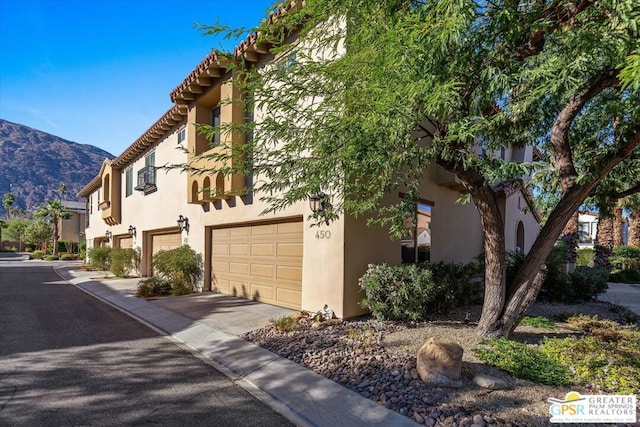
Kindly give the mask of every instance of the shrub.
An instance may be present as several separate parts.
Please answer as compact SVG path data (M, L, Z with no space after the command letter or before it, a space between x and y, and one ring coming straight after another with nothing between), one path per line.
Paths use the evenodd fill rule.
M274 326L279 333L283 333L291 331L296 328L296 320L293 316L284 315L280 317L270 319L270 323Z
M539 316L541 317L532 317L526 316L520 321L520 325L533 327L551 330L555 330L555 326L554 322L545 317Z
M631 270L640 271L640 247L630 246L621 246L613 248L613 254L611 258L612 263L614 268L624 270Z
M149 277L138 282L137 291L136 295L142 297L166 296L171 294L171 285L168 281L155 277Z
M43 251L39 250L36 250L32 252L30 256L30 259L43 259L44 255Z
M139 254L135 249L129 248L116 248L111 250L110 256L111 260L110 270L116 277L127 277L132 272L137 270L140 262Z
M59 256L55 255L49 255L45 257L46 262L47 261L56 261L60 259Z
M537 383L555 386L572 384L570 371L553 357L546 354L538 347L512 341L503 338L498 340L484 341L489 347L481 347L473 350L476 355L485 362L505 370L517 378L526 379Z
M105 272L105 274L110 270L111 260L111 247L102 246L100 247L95 247L90 249L88 254L90 263L92 268L96 270Z
M564 366L571 371L574 382L583 385L593 393L636 394L640 388L640 359L637 352L640 347L640 331L631 327L622 327L614 322L585 316L576 316L569 319L570 323L581 328L586 336L560 339L545 339L541 348L542 352L557 360Z
M623 270L613 273L611 273L609 277L609 281L617 283L632 283L630 284L640 283L640 272L635 270Z
M426 305L430 302L434 285L431 272L427 269L421 268L414 264L408 264L400 266L390 266L386 264L380 265L369 265L368 271L359 279L360 287L365 291L365 297L361 302L361 306L370 310L373 316L380 320L416 320L423 317Z
M582 248L577 250L578 259L577 260L577 265L580 266L591 266L589 265L593 262L594 256L594 250L590 248Z
M432 275L435 285L431 291L430 302L427 307L429 311L437 313L445 313L456 307L461 306L481 303L483 296L483 290L481 274L476 264L445 263L441 262L431 266Z
M153 256L153 268L160 278L170 282L172 290L172 294L177 295L187 294L195 291L198 283L202 275L202 256L196 252L187 245L184 245L178 248L170 250L161 250Z
M63 254L60 256L60 260L67 261L74 260L77 258L72 254L65 253L67 254Z
M582 266L578 266L573 273L570 274L570 281L574 291L575 297L578 300L588 300L598 294L603 292L608 288L607 281L609 277L609 272L606 270Z

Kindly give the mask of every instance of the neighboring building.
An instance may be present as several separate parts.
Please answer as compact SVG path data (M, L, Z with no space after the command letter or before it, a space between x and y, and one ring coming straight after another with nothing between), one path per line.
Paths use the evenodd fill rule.
M98 175L80 191L79 196L86 198L88 214L86 231L88 248L104 245L139 248L141 252L141 272L144 277L152 273L152 255L160 250L187 244L203 255L205 267L204 289L250 298L281 306L314 311L326 304L340 317L352 317L364 313L359 304L363 296L357 282L370 263L401 264L403 256L403 241L390 241L387 230L380 227L368 227L366 218L343 216L328 225L311 228L309 203L301 202L275 214L261 215L265 207L258 194L244 193L248 178L240 175L226 176L156 169L162 165L187 163L199 167L213 166L211 162L199 156L213 150L204 136L197 134L194 123L243 123L248 118L260 123L261 111L244 111L236 104L220 102L240 95L232 83L234 71L212 52L198 65L170 95L174 105L137 140L115 159L105 160ZM428 251L431 262L446 261L469 262L483 251L483 237L478 213L473 205L456 204L462 186L454 175L435 165L425 176L421 191L417 225L411 247ZM501 208L504 214L507 250L529 250L539 231L539 222L527 191L505 189L501 193ZM236 49L236 54L258 67L274 60L252 35ZM515 149L496 154L520 161L530 161L533 155L532 148ZM233 148L245 142L242 135L216 135ZM399 201L402 194L388 195L388 201Z
M578 248L593 248L596 240L597 230L599 217L599 213L589 212L579 212L578 227L579 237ZM627 244L628 240L629 222L628 218L623 218L622 229L622 238L623 244Z
M75 201L63 200L62 204L71 215L70 219L64 220L60 220L59 227L59 239L67 242L80 243L84 241L84 235L86 219L86 210L85 203L80 201Z

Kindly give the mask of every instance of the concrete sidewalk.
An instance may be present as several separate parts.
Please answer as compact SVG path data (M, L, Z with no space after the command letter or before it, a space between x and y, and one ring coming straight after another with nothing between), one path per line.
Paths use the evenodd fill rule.
M627 308L636 314L640 316L640 284L634 284L616 283L608 282L608 289L603 293L598 295L597 299Z
M73 266L63 266L55 269L60 276L75 286L115 307L193 350L202 358L253 395L296 424L302 426L417 426L415 422L299 365L239 338L240 333L266 325L269 319L292 311L286 309L215 294L202 294L149 301L134 296L138 279L95 279L96 273L82 271Z

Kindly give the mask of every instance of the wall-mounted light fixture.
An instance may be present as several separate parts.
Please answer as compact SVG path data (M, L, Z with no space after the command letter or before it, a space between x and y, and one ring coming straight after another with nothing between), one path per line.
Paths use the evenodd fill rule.
M112 234L108 229L105 233L105 238L106 236L107 240L110 240L112 236Z
M128 229L128 233L131 237L135 237L136 235L136 228L134 226L130 225Z
M181 215L179 215L179 217L177 221L178 226L180 231L186 231L188 235L189 231L189 222L188 218Z
M329 221L325 214L330 212L332 207L330 201L329 203L330 196L322 192L317 193L309 195L309 205L311 210L315 215L320 214L325 217L326 224L329 225Z

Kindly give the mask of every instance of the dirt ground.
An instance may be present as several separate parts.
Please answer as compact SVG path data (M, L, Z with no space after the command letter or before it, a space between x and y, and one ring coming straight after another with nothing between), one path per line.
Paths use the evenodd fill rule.
M430 337L438 337L454 340L464 348L462 376L465 386L458 389L451 389L448 396L450 404L459 404L469 410L486 411L493 413L496 417L530 426L548 426L549 397L562 398L570 391L584 392L569 388L545 386L514 378L502 370L486 365L477 358L471 349L479 346L482 339L475 334L475 327L480 316L480 307L467 307L447 315L446 320L435 318L431 320L410 325L386 336L384 340L387 351L403 354L415 355L419 347ZM570 325L556 320L558 316L577 313L597 316L603 319L611 319L625 324L635 316L627 310L609 303L593 301L578 305L566 305L537 303L528 311L527 316L544 316L556 322L555 330L518 326L511 338L522 342L537 343L544 337L565 337L579 332ZM511 387L505 390L486 390L473 386L472 379L478 373L488 374L505 380Z

